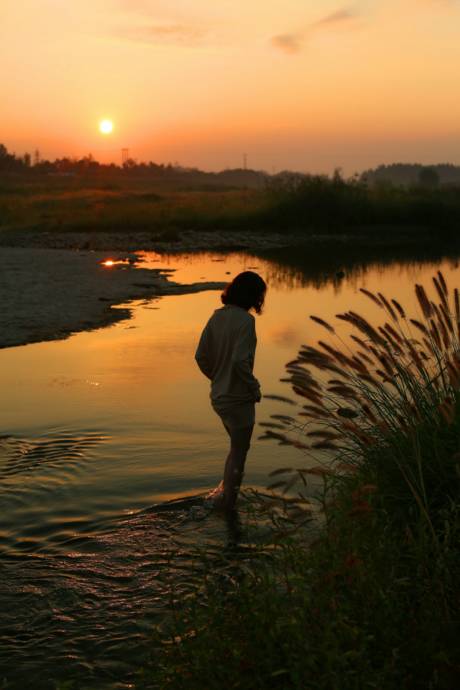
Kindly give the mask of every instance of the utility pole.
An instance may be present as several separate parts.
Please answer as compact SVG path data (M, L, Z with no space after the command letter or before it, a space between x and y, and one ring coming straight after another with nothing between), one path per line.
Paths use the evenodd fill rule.
M122 166L124 166L129 159L129 148L122 148L121 150Z
M246 170L247 170L247 153L243 153L243 169Z

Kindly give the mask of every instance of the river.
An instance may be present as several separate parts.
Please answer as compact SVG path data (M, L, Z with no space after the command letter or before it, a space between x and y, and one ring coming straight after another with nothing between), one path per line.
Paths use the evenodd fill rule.
M219 302L219 292L203 292L134 303L132 318L96 331L80 333L67 339L0 350L0 549L0 681L5 678L5 688L55 688L54 680L79 678L76 687L107 689L134 687L134 671L148 655L150 628L162 617L175 581L179 597L182 586L177 563L188 560L188 548L201 544L226 545L227 525L220 517L195 510L196 499L219 483L226 451L226 435L209 405L208 386L192 359L200 331ZM377 307L358 291L360 287L383 292L415 310L413 282L428 284L439 267L451 285L460 285L457 260L375 263L331 271L305 271L296 260L285 262L244 253L222 254L215 253L161 256L152 253L143 255L144 267L176 269L172 279L179 282L224 281L249 268L260 273L269 284L264 314L256 318L258 345L255 370L265 394L290 395L288 386L280 382L286 362L294 358L300 345L316 341L324 332L307 317L312 313L331 321L336 314L352 308L374 321L383 319ZM257 439L264 429L257 428L248 460L244 486L264 489L274 468L312 462L293 448ZM267 421L271 414L286 412L286 406L265 398L257 408L258 421Z

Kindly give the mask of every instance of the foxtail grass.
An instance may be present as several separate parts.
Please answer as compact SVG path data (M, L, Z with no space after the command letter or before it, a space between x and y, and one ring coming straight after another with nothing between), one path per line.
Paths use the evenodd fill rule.
M303 471L318 473L319 469L343 482L365 468L375 485L392 493L391 507L396 519L415 520L423 516L434 538L437 511L444 506L455 503L459 496L460 422L460 304L458 288L450 290L441 272L433 277L433 295L421 285L414 286L419 312L411 316L396 299L362 289L363 295L382 310L382 324L375 325L354 310L339 314L336 318L350 329L345 338L340 329L317 316L310 317L328 333L328 340L320 340L316 346L302 346L296 359L286 364L287 376L283 380L291 385L297 404L297 415L286 420L277 415L277 429L266 423L264 437L302 448L303 452L319 465ZM292 478L286 475L286 481L292 485Z

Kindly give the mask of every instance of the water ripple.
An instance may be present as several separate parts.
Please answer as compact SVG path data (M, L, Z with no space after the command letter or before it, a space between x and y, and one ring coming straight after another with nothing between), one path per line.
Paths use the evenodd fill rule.
M170 565L173 558L177 558L172 532L184 518L180 513L169 512L161 515L144 514L106 525L105 531L88 539L69 540L66 553L7 557L0 562L0 676L8 682L7 688L25 688L33 673L35 690L53 688L52 680L77 678L88 687L117 687L129 687L136 663L141 664L149 650L149 631L170 596ZM174 585L180 593L181 587L176 576Z
M24 439L13 436L0 436L0 475L8 476L33 472L45 468L53 469L58 466L77 466L88 457L89 452L97 445L108 438L100 435L71 436L61 434L50 438Z

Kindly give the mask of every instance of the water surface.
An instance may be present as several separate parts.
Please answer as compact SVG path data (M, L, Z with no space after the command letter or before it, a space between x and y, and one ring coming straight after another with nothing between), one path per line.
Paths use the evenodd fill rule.
M192 359L200 332L213 310L220 306L218 292L207 292L132 303L133 318L101 330L76 335L66 340L0 350L0 546L3 554L0 563L0 676L19 689L33 673L36 689L54 687L51 678L80 678L84 688L129 687L133 670L146 656L150 626L162 616L174 581L179 594L185 583L177 574L181 560L187 562L189 547L198 543L225 545L228 529L220 518L193 512L193 501L180 502L210 490L220 481L227 446L221 423L209 406L208 385ZM440 266L450 284L460 284L457 262L375 264L342 271L306 271L296 256L289 262L242 254L203 254L166 256L144 255L145 266L177 269L171 278L179 282L226 280L248 267L258 271L269 283L265 313L257 319L258 347L255 372L265 393L290 395L287 385L280 382L286 362L294 358L300 345L324 336L324 332L307 318L312 313L329 320L341 312L352 308L373 320L383 315L358 289L379 290L414 308L413 282L427 283ZM259 427L248 459L245 486L264 488L272 469L308 462L295 449L257 440ZM284 405L265 399L258 407L258 421L267 420L272 413L286 412Z

